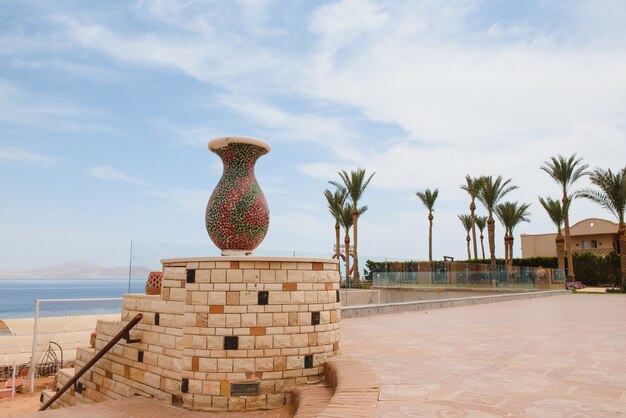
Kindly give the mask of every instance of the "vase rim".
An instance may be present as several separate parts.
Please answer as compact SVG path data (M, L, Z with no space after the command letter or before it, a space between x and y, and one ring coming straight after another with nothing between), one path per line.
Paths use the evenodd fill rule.
M271 150L270 144L265 141L261 139L252 137L244 136L224 136L213 139L209 141L208 146L209 150L213 151L217 149L223 148L231 143L238 143L254 145L264 149L269 153Z

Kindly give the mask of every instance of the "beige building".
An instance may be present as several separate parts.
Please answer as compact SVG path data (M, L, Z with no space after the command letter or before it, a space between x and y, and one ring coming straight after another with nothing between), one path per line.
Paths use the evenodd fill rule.
M605 255L609 253L613 250L618 250L618 224L604 219L596 218L588 218L575 224L570 227L570 232L572 240L572 250L575 252L587 251L600 255ZM555 243L556 233L549 234L521 234L522 258L541 257L545 257L556 256L556 247Z

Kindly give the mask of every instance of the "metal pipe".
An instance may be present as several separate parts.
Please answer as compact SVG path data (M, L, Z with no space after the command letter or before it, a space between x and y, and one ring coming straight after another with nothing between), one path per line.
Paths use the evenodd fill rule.
M38 326L40 302L39 300L35 300L35 309L33 330L33 334L32 349L30 365L30 394L34 393L36 376L37 352Z
M84 366L51 398L42 406L40 407L39 411L44 411L51 405L61 396L81 377L114 346L121 339L143 318L143 313L139 313L121 330Z
M16 370L17 366L15 362L13 363L12 378L12 388L11 399L13 400L15 396L16 388Z
M49 341L49 344L54 344L59 348L61 356L60 368L63 368L64 363L64 359L63 350L61 346L57 343L53 341ZM58 370L57 371L58 373Z

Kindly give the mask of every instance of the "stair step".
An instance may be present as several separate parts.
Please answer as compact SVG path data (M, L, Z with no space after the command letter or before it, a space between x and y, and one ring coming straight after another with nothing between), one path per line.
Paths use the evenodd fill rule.
M57 375L57 388L60 388L68 382L75 374L75 368L71 367L71 368L67 367L69 368L65 368L58 370Z
M63 397L56 400L48 409L54 409L77 405L74 397L68 398L70 397ZM46 389L41 392L40 399L40 405L43 405L45 403L57 393L51 389Z

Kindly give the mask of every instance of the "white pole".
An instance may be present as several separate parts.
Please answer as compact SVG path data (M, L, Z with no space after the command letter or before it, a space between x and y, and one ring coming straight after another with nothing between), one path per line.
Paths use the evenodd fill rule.
M13 401L14 397L16 388L15 389L16 383L16 364L15 361L13 364L12 377L13 382L12 387L12 393L11 398Z
M31 358L30 367L30 394L34 393L35 388L36 368L37 359L36 358L37 344L38 328L39 306L39 300L35 300L35 310L33 331L32 354Z
M133 248L133 242L131 239L130 246L130 253L129 262L128 281L128 293L130 293L131 287L131 278L132 268Z

